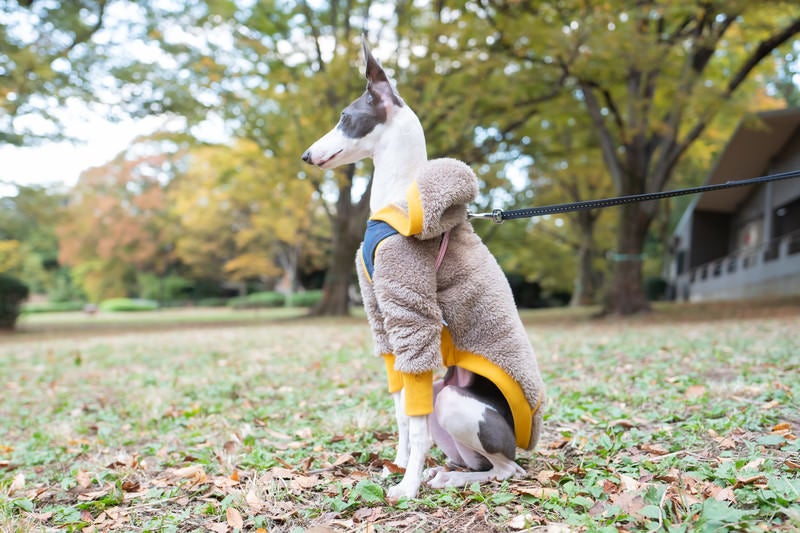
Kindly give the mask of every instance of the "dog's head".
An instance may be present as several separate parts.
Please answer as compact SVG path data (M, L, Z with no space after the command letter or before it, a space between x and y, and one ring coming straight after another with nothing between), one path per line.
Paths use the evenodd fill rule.
M305 151L302 158L305 162L327 169L355 162L372 156L383 132L396 112L405 107L404 102L393 88L380 64L372 55L364 39L363 48L366 61L365 75L367 80L367 86L365 92L345 108L337 125Z

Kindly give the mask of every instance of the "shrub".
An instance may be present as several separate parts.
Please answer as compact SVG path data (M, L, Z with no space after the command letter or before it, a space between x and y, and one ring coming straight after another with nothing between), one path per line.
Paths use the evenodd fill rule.
M51 302L31 303L23 304L22 311L25 314L60 312L83 311L85 303L77 301L49 301Z
M281 307L285 305L286 299L285 295L281 293L270 291L253 293L249 295L230 299L228 305L234 309L246 309L269 308Z
M201 307L224 307L228 305L229 299L221 297L210 297L208 298L203 298L198 301L197 305Z
M663 278L657 277L649 277L644 280L644 291L646 296L649 301L655 301L664 300L665 298L668 286L667 282Z
M142 299L118 298L103 301L99 306L101 311L114 312L147 311L152 311L158 309L158 302L152 300Z
M287 305L291 307L314 307L322 298L322 290L312 290L292 294L288 300Z
M27 297L29 293L28 286L17 279L9 276L0 274L0 329L13 329L20 312L22 303Z

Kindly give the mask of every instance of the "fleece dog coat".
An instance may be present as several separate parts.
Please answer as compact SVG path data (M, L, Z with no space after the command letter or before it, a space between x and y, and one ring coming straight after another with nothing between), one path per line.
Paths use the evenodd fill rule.
M433 372L443 367L458 366L489 379L503 393L512 411L517 446L531 450L538 440L542 420L541 405L544 393L536 359L516 309L508 282L496 261L467 220L467 205L478 193L478 179L467 165L454 159L436 159L425 163L406 192L406 201L400 205L391 204L373 213L356 260L360 285L368 320L372 329L376 353L385 359L390 393L405 389L405 412L410 416L433 413ZM437 272L436 261L443 235L448 230L450 234L446 255Z

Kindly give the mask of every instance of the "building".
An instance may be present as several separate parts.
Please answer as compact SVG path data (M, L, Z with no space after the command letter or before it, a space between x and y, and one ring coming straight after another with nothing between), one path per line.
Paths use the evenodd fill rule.
M694 301L744 299L800 294L800 178L776 182L739 187L698 195L684 214L673 235L673 258L668 275L676 299ZM760 124L742 123L724 149L708 179L709 185L800 169L800 109L795 108L759 113Z

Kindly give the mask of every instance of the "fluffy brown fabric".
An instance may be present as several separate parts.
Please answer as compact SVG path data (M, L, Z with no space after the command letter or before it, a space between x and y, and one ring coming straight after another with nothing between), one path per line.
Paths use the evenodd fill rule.
M544 390L535 356L516 309L508 282L493 256L475 233L466 217L467 203L473 200L478 191L477 178L466 164L450 158L428 161L416 177L423 210L423 230L412 238L396 234L386 239L376 252L373 283L366 277L359 259L357 265L364 304L374 337L376 354L395 354L395 370L405 373L418 374L443 367L440 344L443 322L447 325L456 348L481 355L500 367L520 385L529 404L536 407L543 398ZM449 246L440 269L436 273L435 264L442 233L451 230ZM535 447L541 429L542 411L539 407L534 415L529 448Z

